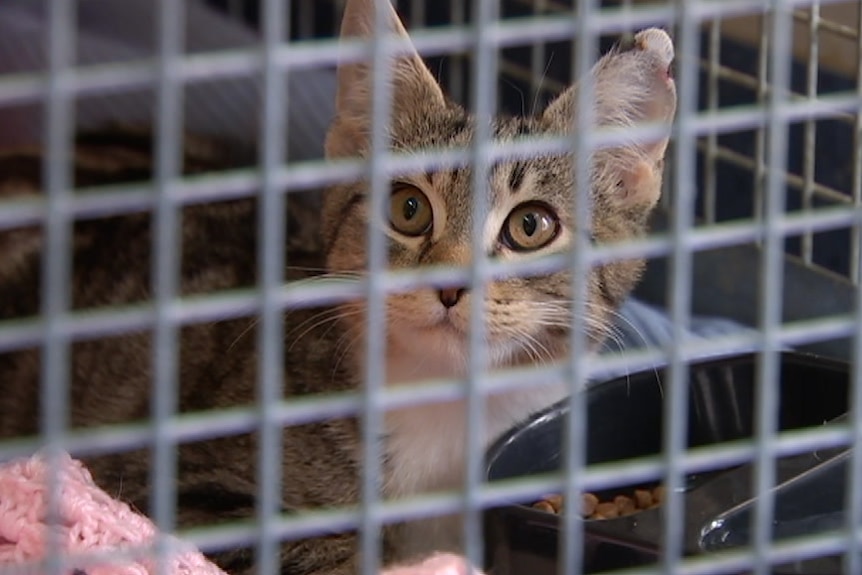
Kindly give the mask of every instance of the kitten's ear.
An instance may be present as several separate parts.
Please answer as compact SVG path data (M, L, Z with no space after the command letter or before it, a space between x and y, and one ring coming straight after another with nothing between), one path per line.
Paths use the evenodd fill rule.
M595 125L599 127L622 128L661 122L668 126L664 134L650 139L636 139L595 153L594 188L599 190L620 189L621 200L631 205L651 207L658 199L660 192L661 168L668 141L670 126L676 107L676 92L670 69L674 56L674 47L668 34L662 30L654 28L642 31L635 36L633 48L625 51L613 51L602 58L591 70L593 92ZM561 133L571 132L574 122L578 88L576 84L564 92L545 110L542 119L550 130Z
M397 14L388 0L378 0L386 11L385 30L375 31L375 0L347 0L341 26L341 38L369 38L386 34L402 38L410 45L405 48L398 48L388 62L390 69L389 78L392 83L390 126L396 130L400 126L407 126L436 108L445 106L445 99L440 87L415 49L409 42L409 37ZM326 151L328 157L355 156L367 149L373 103L372 68L368 61L353 61L339 66L337 73L336 119L327 136Z

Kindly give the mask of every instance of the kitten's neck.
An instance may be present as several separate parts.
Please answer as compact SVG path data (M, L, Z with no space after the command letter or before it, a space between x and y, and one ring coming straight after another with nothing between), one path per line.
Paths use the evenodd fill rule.
M462 346L455 345L450 349L442 349L436 346L418 346L403 343L403 339L396 336L388 338L386 352L386 385L408 385L436 379L453 379L466 377L470 360L469 347L466 343ZM528 365L537 361L523 352L511 353L486 349L486 371L493 371L501 369ZM558 342L546 342L542 347L544 354L541 358L541 362L553 362L565 357L566 347Z
M423 401L415 405L387 410L384 416L386 464L385 492L387 497L400 497L456 488L462 484L467 457L467 411L465 400L449 399L441 401ZM388 333L385 355L386 386L418 386L440 379L463 379L467 372L469 350L464 346L444 340L422 340L422 333ZM483 425L479 439L480 450L484 452L493 440L531 414L562 399L569 387L561 382L486 395ZM460 549L460 529L433 521L410 526L404 534L400 544L407 556L443 550L456 551ZM496 370L522 361L499 351L489 357L488 370ZM353 358L361 380L366 366L364 354L360 353ZM365 346L360 343L352 348L361 351Z
M453 486L461 476L466 455L463 444L466 432L466 410L464 400L449 400L438 402L428 402L387 412L385 419L396 466L401 472L396 471L394 492L406 493ZM466 349L461 357L430 346L421 353L417 347L390 340L386 352L386 385L419 385L435 379L463 378L467 372ZM483 435L481 443L484 447L506 430L536 411L563 398L568 387L562 384L548 384L520 390L487 394ZM516 358L505 358L501 356L491 360L488 370L493 370L511 365Z

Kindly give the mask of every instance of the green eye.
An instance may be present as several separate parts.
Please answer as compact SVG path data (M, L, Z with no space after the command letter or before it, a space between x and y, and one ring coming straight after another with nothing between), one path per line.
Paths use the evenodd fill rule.
M431 230L433 219L433 212L427 196L416 187L404 184L397 184L393 189L390 202L390 224L394 230L404 235L414 237L427 234Z
M558 234L560 225L557 215L549 206L535 202L529 202L516 207L509 215L503 225L501 232L501 241L509 248L515 251L531 251L539 249L549 244Z

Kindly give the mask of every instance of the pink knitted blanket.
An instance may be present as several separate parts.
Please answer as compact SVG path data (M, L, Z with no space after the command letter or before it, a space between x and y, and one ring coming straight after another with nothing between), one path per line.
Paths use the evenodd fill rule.
M112 498L94 483L90 474L81 462L64 454L57 457L59 492L59 520L49 532L47 519L49 474L46 459L40 455L0 465L0 574L5 574L9 566L22 568L9 572L42 575L49 543L59 530L59 547L55 550L63 562L65 575L155 575L159 568L151 549L158 532L150 520L134 511L126 504ZM227 575L196 549L172 538L165 564L167 575ZM390 567L380 575L483 575L455 555L438 553L415 565Z
M59 552L68 575L154 575L158 565L147 548L156 542L157 531L151 521L134 511L126 504L114 499L97 487L83 464L66 455L60 455L59 460ZM44 573L43 562L50 539L46 521L48 508L47 487L49 476L45 459L38 455L29 459L17 460L0 465L0 573L10 564L29 568L28 572L36 575ZM195 549L177 542L170 546L165 565L170 575L226 575Z

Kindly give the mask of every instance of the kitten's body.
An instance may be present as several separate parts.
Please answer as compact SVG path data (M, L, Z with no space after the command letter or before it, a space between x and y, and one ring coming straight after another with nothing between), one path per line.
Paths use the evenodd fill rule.
M306 238L288 248L288 280L314 274L296 270L321 270L360 277L366 266L365 239L370 218L389 236L389 266L396 269L428 265L468 265L471 260L471 170L462 168L398 175L392 202L403 191L432 215L429 226L418 235L369 215L365 182L335 187L327 192L322 219L322 245L309 247L309 234L296 234L304 219L288 213L290 236ZM489 174L484 241L489 256L512 261L570 249L575 233L571 211L575 178L570 157L563 155L501 161ZM414 385L421 380L465 376L471 292L430 286L387 296L387 385ZM562 272L535 278L510 278L489 282L484 305L490 370L565 358L569 334L570 277ZM150 334L146 330L73 343L69 373L70 426L76 428L144 419L149 412L153 360ZM464 402L453 401L392 410L385 415L383 496L388 498L458 487L464 473L466 422ZM284 391L286 398L361 390L363 373L364 303L350 302L328 309L290 310L285 314ZM257 334L249 316L187 325L180 330L178 365L178 408L181 413L254 404L258 373ZM150 294L151 239L149 216L142 214L76 224L71 305L77 310L148 301ZM282 454L282 511L351 505L357 501L361 450L359 422L349 416L285 427ZM180 446L177 473L178 521L182 527L253 515L255 509L257 444L249 426L226 438L216 432ZM185 207L181 230L182 262L180 294L188 296L254 285L257 274L257 208L254 199ZM598 242L638 238L658 197L665 140L643 144L628 143L594 154L592 238ZM598 123L624 127L645 120L670 120L676 99L667 72L673 50L663 32L642 34L634 52L606 57L594 70ZM392 147L396 153L470 145L474 121L460 108L448 102L416 54L393 59ZM38 314L41 236L37 229L0 232L0 248L13 255L0 261L0 320ZM37 431L40 366L38 350L29 349L0 353L0 380L8 391L0 395L0 440ZM328 157L368 156L369 100L367 67L356 62L339 68L338 114L327 140ZM338 533L284 545L281 572L293 575L350 573L356 558L355 537ZM600 341L609 316L640 275L641 261L599 265L587 277L589 314L584 319L590 338ZM87 459L100 485L145 510L148 502L148 458L141 451ZM532 412L563 397L568 386L561 384L489 396L481 446ZM433 521L387 531L382 541L387 562L434 550L457 548L460 529L451 523ZM500 121L493 128L495 139L505 141L531 134L568 134L575 102L575 90L568 90L540 118ZM0 160L0 196L41 194L37 170L24 178L11 176L13 162ZM373 26L370 0L349 0L342 34L368 36ZM513 249L511 233L528 242L535 238L526 218L556 228L542 245ZM236 574L250 568L250 554L239 550L221 556L222 566ZM393 12L389 28L404 34ZM411 225L415 212L405 212L401 225ZM393 214L409 205L393 203Z

